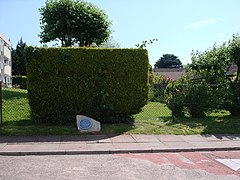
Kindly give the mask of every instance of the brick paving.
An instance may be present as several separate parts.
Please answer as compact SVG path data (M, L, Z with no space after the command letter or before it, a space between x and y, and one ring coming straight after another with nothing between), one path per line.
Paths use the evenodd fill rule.
M166 164L167 165L173 165L178 167L182 169L197 170L203 170L210 173L223 176L232 175L234 175L240 177L240 164L238 164L238 166L235 170L223 164L218 161L220 159L228 160L229 159L235 159L240 160L240 151L222 151L218 152L214 151L209 151L211 152L191 152L169 153L153 153L123 154L116 154L116 156L119 156L125 158L132 158L136 159L149 161L156 164L162 165Z

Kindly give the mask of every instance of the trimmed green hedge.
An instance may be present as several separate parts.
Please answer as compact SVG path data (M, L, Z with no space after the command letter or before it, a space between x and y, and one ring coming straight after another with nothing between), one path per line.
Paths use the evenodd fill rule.
M131 115L140 111L143 106L147 103L149 89L148 78L148 57L147 50L141 49L107 49L85 48L41 48L27 47L25 50L25 56L27 60L28 87L29 101L33 118L36 122L47 123L62 124L75 121L75 115L80 114L92 117L103 123L123 122Z

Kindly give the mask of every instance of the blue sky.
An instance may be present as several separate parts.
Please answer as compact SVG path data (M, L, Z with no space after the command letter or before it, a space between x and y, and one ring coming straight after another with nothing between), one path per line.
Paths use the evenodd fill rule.
M240 33L240 13L239 9L240 5L240 0L147 0L88 0L104 10L112 22L113 37L123 48L134 48L136 44L146 40L157 38L158 41L147 47L149 54L150 63L153 65L163 54L175 54L185 64L190 63L190 55L192 50L199 50L203 51L211 46L215 43L220 44L229 40L233 33ZM40 46L38 35L40 31L40 26L39 21L40 15L38 9L44 5L45 0L0 0L0 32L12 42L14 49L21 36L28 45Z

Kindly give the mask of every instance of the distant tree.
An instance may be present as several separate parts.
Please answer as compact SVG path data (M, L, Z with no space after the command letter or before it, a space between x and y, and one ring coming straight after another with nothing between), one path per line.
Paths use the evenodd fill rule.
M114 39L111 35L111 37L102 43L99 47L102 48L120 48L120 44L114 40Z
M97 45L101 44L108 39L111 33L110 27L111 23L104 11L100 9L96 6L90 3L79 0L47 0L44 6L39 9L41 16L40 22L42 31L39 35L42 43L46 43L54 40L60 41L62 46L71 46L77 44L80 46L90 46L93 42Z
M26 76L27 72L26 74L26 64L23 54L24 49L26 45L26 44L27 43L23 42L22 38L21 38L16 47L16 49L13 49L12 52L12 73L13 75L17 75Z
M147 41L148 40L142 41L142 42L135 45L136 47L142 49L147 47L147 45L149 45L153 43L155 42L153 41L158 41L158 39L154 39Z
M157 68L175 68L182 67L182 63L178 58L178 57L172 54L165 54L155 63L154 67Z

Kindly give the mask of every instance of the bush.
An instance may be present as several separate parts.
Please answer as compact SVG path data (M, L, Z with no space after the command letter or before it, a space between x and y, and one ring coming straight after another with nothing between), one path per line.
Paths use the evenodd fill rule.
M189 113L192 117L203 117L207 114L206 113L211 111L212 104L211 104L213 97L211 94L211 90L207 84L203 82L189 82L186 86L186 92L184 101L184 105L187 109Z
M27 77L25 76L15 76L12 78L12 82L13 86L19 86L21 90L22 89L27 89Z
M36 122L62 124L69 122L74 122L76 114L82 114L96 119L103 123L118 122L123 122L131 115L140 111L143 106L147 103L149 87L148 80L148 59L147 50L139 49L104 49L82 48L39 48L27 47L25 50L25 55L28 61L27 65L28 81L28 89L29 101L32 113L32 117Z
M172 111L172 115L177 117L181 117L184 116L184 111L183 113L184 108L184 104L185 94L184 89L182 83L183 82L177 81L178 82L171 83L170 82L166 88L165 93L165 101L168 108Z
M157 75L154 76L152 83L150 87L150 95L151 95L149 99L150 101L159 102L164 102L165 94L165 90L168 84L172 82L171 81L170 79L163 76L157 74Z
M190 79L183 78L173 83L173 85L169 84L166 90L166 103L170 110L172 110L173 115L178 117L180 116L184 116L184 112L190 113L189 114L193 117L203 117L208 113L212 112L214 110L219 108L220 101L218 97L218 93L217 90L214 91L212 86L201 79L192 80Z
M224 103L223 105L225 109L230 111L231 114L235 116L239 116L240 114L240 82L235 82L235 81L233 82L229 84L228 83L228 87L226 91L227 92L229 92L224 94L226 94Z

